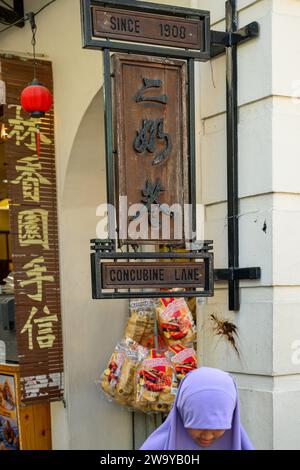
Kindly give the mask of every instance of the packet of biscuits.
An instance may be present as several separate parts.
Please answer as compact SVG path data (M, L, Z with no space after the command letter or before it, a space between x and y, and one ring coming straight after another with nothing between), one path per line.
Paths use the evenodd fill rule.
M151 349L148 357L142 361L136 375L136 408L141 409L144 411L159 412L168 412L173 404L177 390L177 382L174 369L170 360L165 354L154 349Z
M132 342L128 339L126 339L127 345L129 341L130 343L126 349L124 361L122 366L121 371L120 377L116 388L115 395L115 399L119 404L124 405L131 407L134 401L134 384L137 368L141 362L148 354L148 349L144 347L133 341Z
M130 406L134 399L134 383L136 370L139 363L148 355L148 350L129 338L126 338L117 344L114 352L111 357L107 368L102 375L101 380L101 386L104 392L111 398L115 400L120 404Z
M178 343L170 346L169 347L171 361L175 369L176 375L179 382L190 372L198 367L197 360L197 355L195 350L192 346L188 347L182 344Z
M136 300L131 300L129 305L130 315L126 328L125 333L125 337L130 338L138 343L142 345L147 345L149 340L154 334L155 308L155 301L151 299L134 299Z
M157 317L159 328L163 337L169 345L179 341L183 344L194 342L196 338L196 330L195 323L190 310L184 298L160 298L160 305L156 307Z

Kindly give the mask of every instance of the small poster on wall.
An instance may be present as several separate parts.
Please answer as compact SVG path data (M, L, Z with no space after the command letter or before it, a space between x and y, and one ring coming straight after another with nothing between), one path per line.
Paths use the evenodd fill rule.
M15 384L15 379L13 375L0 374L0 451L7 450L19 450L19 435L17 411Z

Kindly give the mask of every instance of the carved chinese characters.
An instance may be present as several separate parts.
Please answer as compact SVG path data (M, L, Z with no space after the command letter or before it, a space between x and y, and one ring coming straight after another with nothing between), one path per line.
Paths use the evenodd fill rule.
M118 211L119 238L121 243L154 243L171 242L175 244L181 244L184 238L184 204L188 204L188 161L186 99L186 62L152 57L128 56L117 53L114 57L116 114L115 119L116 125L115 129L117 153L117 199L120 195ZM127 224L140 224L140 237L130 237L130 228L124 236L124 217ZM162 216L168 217L168 230L164 229ZM128 215L124 215L124 208ZM125 204L123 198L127 198Z
M5 150L8 172L10 206L10 223L11 227L15 292L16 323L21 381L21 398L24 403L31 403L37 400L52 401L61 399L63 391L63 363L60 300L56 186L54 142L54 119L52 110L40 122L40 158L37 151L37 133L36 120L31 118L22 111L19 101L22 89L30 82L32 71L32 64L18 59L1 59L2 77L6 84L8 99L5 117L5 123L7 135ZM52 85L51 63L41 61L38 66L38 74L42 82L51 89Z

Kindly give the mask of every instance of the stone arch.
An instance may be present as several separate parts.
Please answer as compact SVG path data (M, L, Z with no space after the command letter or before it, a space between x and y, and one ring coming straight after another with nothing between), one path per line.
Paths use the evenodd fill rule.
M83 116L73 144L67 169L60 211L60 239L62 302L62 318L63 322L67 409L57 406L52 406L52 418L57 435L53 436L54 448L60 448L61 428L57 423L63 422L68 432L68 446L72 449L131 449L131 420L130 413L111 403L103 396L96 382L105 368L117 342L122 338L125 323L128 313L127 302L114 300L108 301L100 300L96 301L91 299L90 265L90 239L95 238L97 220L96 209L99 204L106 202L106 187L103 92L101 88L95 96Z

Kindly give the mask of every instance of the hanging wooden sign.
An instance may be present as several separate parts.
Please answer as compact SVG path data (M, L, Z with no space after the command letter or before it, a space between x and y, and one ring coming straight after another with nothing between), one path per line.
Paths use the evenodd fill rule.
M139 53L147 53L151 55L168 56L184 58L193 58L205 61L210 57L210 15L209 11L137 1L124 0L120 2L113 0L81 0L83 35L83 44L85 48L108 49L123 52L133 51Z
M40 122L40 156L38 155L36 133L37 135L36 121L24 113L20 105L20 94L32 79L33 67L32 61L1 57L1 78L6 84L7 103L5 107L4 123L6 130L5 150L10 202L10 221L12 242L17 338L20 367L21 401L26 404L38 401L50 401L61 400L63 395L63 362L61 316L57 213L54 132L54 115L53 108ZM51 63L39 61L37 67L37 77L49 90L53 90Z
M171 46L201 50L204 46L204 23L199 19L184 19L184 18L141 12L118 10L120 9L92 6L93 18L93 35L98 37L130 41Z
M214 287L213 276L213 264L212 241L203 242L192 251L174 252L124 252L116 251L116 246L112 240L92 240L91 266L92 284L92 299L151 298L169 297L172 288L172 297L203 297L212 296Z
M103 51L105 126L105 143L108 227L108 238L92 240L91 267L92 295L94 299L156 298L170 296L169 288L175 297L205 297L213 295L213 257L211 241L196 242L196 226L195 101L194 60L207 61L210 57L210 15L209 11L139 1L91 0L81 0L82 14L83 47ZM167 252L157 253L160 245L166 245ZM183 247L188 250L182 255L173 251ZM127 252L116 250L123 245L127 245ZM147 252L148 245L153 247Z
M189 204L187 97L187 82L186 63L182 61L142 56L133 56L114 54L115 95L116 175L116 190L118 206L118 226L120 243L153 244L165 243L182 244L184 240L185 215L185 204Z
M116 263L103 263L101 267L102 269L102 288L107 289L115 288L119 289L131 287L133 284L135 287L152 288L158 287L161 288L175 288L195 287L199 288L204 287L204 277L205 267L203 262L199 263L171 263L167 261L165 262L150 262L136 263L130 262L126 263L122 262Z

